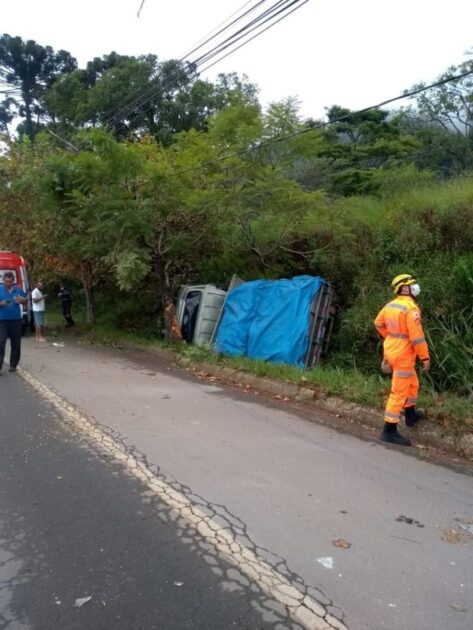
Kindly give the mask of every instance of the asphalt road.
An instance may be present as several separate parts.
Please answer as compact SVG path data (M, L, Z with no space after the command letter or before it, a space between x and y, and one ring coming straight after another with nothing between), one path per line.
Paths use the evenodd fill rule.
M0 386L1 413L0 418L0 628L11 630L31 628L39 630L82 630L231 628L268 628L278 621L285 627L292 627L285 616L272 613L273 619L264 621L261 611L269 611L267 598L257 590L228 576L233 566L213 555L211 564L203 556L210 553L196 531L174 521L169 507L147 493L140 483L127 475L123 467L106 459L93 443L63 425L56 411L18 377L2 375ZM75 600L91 597L78 608Z
M140 628L235 628L346 627L352 630L387 629L471 630L473 626L473 539L465 528L473 517L473 479L381 446L341 434L255 396L197 380L141 354L83 346L37 344L29 339L24 348L24 376L5 374L0 378L1 488L0 609L5 620L2 628ZM295 607L298 592L318 614L318 621L304 621L308 606ZM74 608L75 598L93 597L80 608ZM211 526L195 526L204 513ZM280 591L290 598L286 609ZM223 528L212 538L214 526ZM160 481L156 484L141 471Z

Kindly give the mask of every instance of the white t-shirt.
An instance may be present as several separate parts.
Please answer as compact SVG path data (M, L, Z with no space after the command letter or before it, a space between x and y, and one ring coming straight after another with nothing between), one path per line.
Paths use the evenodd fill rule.
M32 292L32 300L33 298L32 305L33 311L45 311L45 301L43 298L43 293L37 288L35 288ZM38 298L42 298L37 302L33 301Z

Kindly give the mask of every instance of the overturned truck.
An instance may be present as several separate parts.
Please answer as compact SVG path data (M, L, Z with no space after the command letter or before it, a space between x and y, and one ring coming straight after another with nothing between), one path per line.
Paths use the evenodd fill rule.
M234 276L227 291L208 284L182 287L178 298L177 315L183 337L187 342L202 346L210 344L217 353L233 356L245 356L249 358L310 368L315 366L326 352L334 321L333 288L323 278L306 275L284 280L259 280L246 282Z

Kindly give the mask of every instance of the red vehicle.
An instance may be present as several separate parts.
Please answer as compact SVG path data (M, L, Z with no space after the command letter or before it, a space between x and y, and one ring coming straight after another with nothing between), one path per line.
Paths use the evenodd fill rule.
M7 271L13 272L15 283L29 295L29 287L26 269L26 264L23 257L11 251L0 251L0 283L3 283L3 274ZM29 300L27 307L26 305L22 305L23 323L23 329L26 330L32 323L31 305Z

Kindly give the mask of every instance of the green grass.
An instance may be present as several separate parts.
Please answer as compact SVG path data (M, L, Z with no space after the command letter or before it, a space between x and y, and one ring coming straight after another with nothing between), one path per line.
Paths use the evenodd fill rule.
M88 325L85 320L85 315L82 309L76 309L72 314L74 321L76 325L71 328L66 328L60 307L56 304L49 305L46 314L46 323L47 333L51 336L66 335L85 339L92 343L100 343L106 345L115 345L121 342L130 342L148 346L165 347L166 343L158 338L151 339L136 332L130 332L117 329L112 323L105 319L99 320L92 326Z
M338 367L322 366L311 370L285 365L278 365L261 361L257 361L242 357L235 358L218 356L209 349L192 346L167 344L171 347L190 363L212 363L230 367L246 373L312 388L318 393L330 397L337 397L347 401L381 410L390 391L390 380L380 374L366 374L354 368L346 369ZM442 423L446 428L454 432L463 430L465 420L473 418L473 405L468 398L449 393L437 393L421 376L421 389L419 399L419 407L426 409L430 417Z

